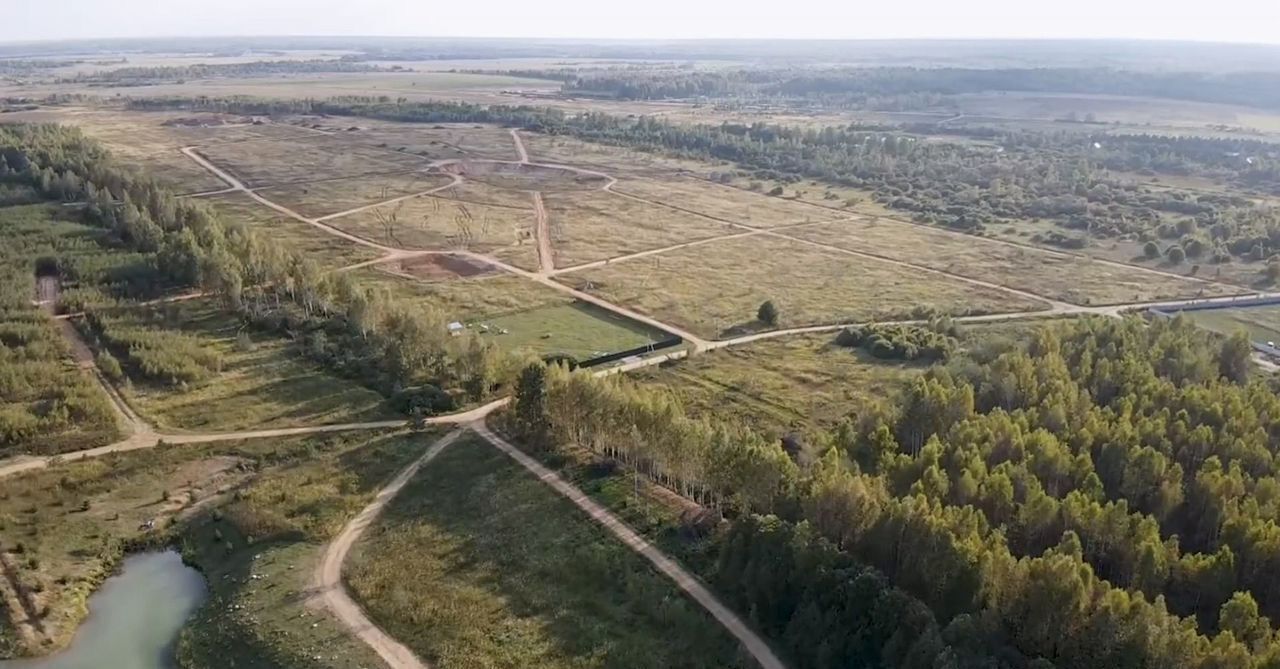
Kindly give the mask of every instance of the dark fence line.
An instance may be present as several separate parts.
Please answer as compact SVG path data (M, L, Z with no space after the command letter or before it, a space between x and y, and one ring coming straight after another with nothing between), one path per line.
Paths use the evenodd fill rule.
M1180 312L1206 311L1218 309L1245 308L1280 304L1280 297L1255 297L1237 300L1199 305L1189 305L1173 310L1165 310L1158 308L1150 308L1148 312L1155 316L1163 318L1173 318ZM1251 334L1251 345L1257 351L1272 357L1280 357L1280 347L1273 347L1267 342L1253 340Z
M680 345L684 341L682 337L675 336L623 351L608 354L578 362L577 367L591 367L621 360L633 356L646 354Z

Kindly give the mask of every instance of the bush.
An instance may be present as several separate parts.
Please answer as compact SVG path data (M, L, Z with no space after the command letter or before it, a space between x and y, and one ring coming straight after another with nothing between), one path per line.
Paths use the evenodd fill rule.
M1148 241L1143 248L1144 256L1148 259L1157 259L1161 254L1158 245L1152 241Z
M1184 250L1181 246L1174 244L1167 249L1165 254L1170 263L1175 264L1180 264L1186 260L1186 254Z
M757 313L757 318L760 322L770 326L776 326L779 318L779 312L772 301L767 300L759 306Z
M114 382L120 381L124 376L123 371L119 362L109 351L103 350L96 355L96 363L98 368L108 379Z

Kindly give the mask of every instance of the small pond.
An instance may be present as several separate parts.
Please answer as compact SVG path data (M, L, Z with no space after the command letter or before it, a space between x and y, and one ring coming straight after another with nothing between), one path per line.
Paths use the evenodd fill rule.
M206 595L205 581L199 572L183 564L177 552L168 551L133 555L124 560L119 574L108 579L89 600L89 616L79 628L70 646L59 654L37 659L0 661L0 669L170 669L173 665L173 649L182 626Z

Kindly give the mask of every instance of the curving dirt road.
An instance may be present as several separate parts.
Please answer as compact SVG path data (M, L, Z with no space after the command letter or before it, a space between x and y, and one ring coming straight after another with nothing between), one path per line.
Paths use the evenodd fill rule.
M429 665L371 621L346 590L342 578L342 568L349 551L388 504L421 468L437 456L465 431L459 429L435 441L422 455L403 470L376 494L375 498L359 514L346 524L336 537L329 543L313 574L314 600L326 608L354 635L375 651L393 669L428 669Z
M221 433L168 434L156 433L120 401L140 427L139 432L125 440L104 446L51 456L19 456L0 461L0 478L36 469L46 468L54 464L143 449L155 448L161 444L174 445L202 444L249 439L269 438L349 431L395 429L409 427L409 421L395 420L253 430ZM431 425L455 425L466 424L482 418L508 402L508 398L501 398L476 408L458 413L426 418L425 423ZM114 388L106 384L107 393L115 395Z
M768 645L696 578L677 563L644 539L622 521L582 492L542 465L492 432L483 422L478 421L470 426L494 446L572 502L629 548L644 557L700 605L742 644L762 669L787 669Z

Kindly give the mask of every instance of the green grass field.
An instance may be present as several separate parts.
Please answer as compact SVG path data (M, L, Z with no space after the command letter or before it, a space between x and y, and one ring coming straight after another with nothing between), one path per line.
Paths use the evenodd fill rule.
M395 296L406 301L439 309L446 319L463 323L478 331L481 324L489 326L487 336L505 350L529 349L540 355L563 353L582 360L600 353L621 351L662 339L664 334L651 328L619 318L598 308L576 302L573 298L533 281L515 276L503 275L424 282L413 281L373 270L358 273L359 279L386 287Z
M273 336L247 333L251 345L245 349L238 340L241 324L208 299L169 304L158 310L139 308L122 311L138 321L177 330L197 337L201 344L223 354L223 368L214 378L185 390L135 381L129 396L135 407L161 430L230 431L254 428L276 428L385 419L399 417L384 405L383 396L348 380L339 378L300 358L287 340Z
M681 595L675 586L552 490L473 434L448 448L410 483L354 552L347 567L348 582L373 619L435 666L459 668L666 668L739 666L736 643L707 615Z
M1229 336L1239 330L1245 330L1253 341L1263 343L1280 341L1280 305L1272 304L1246 307L1196 310L1180 312L1202 327Z

